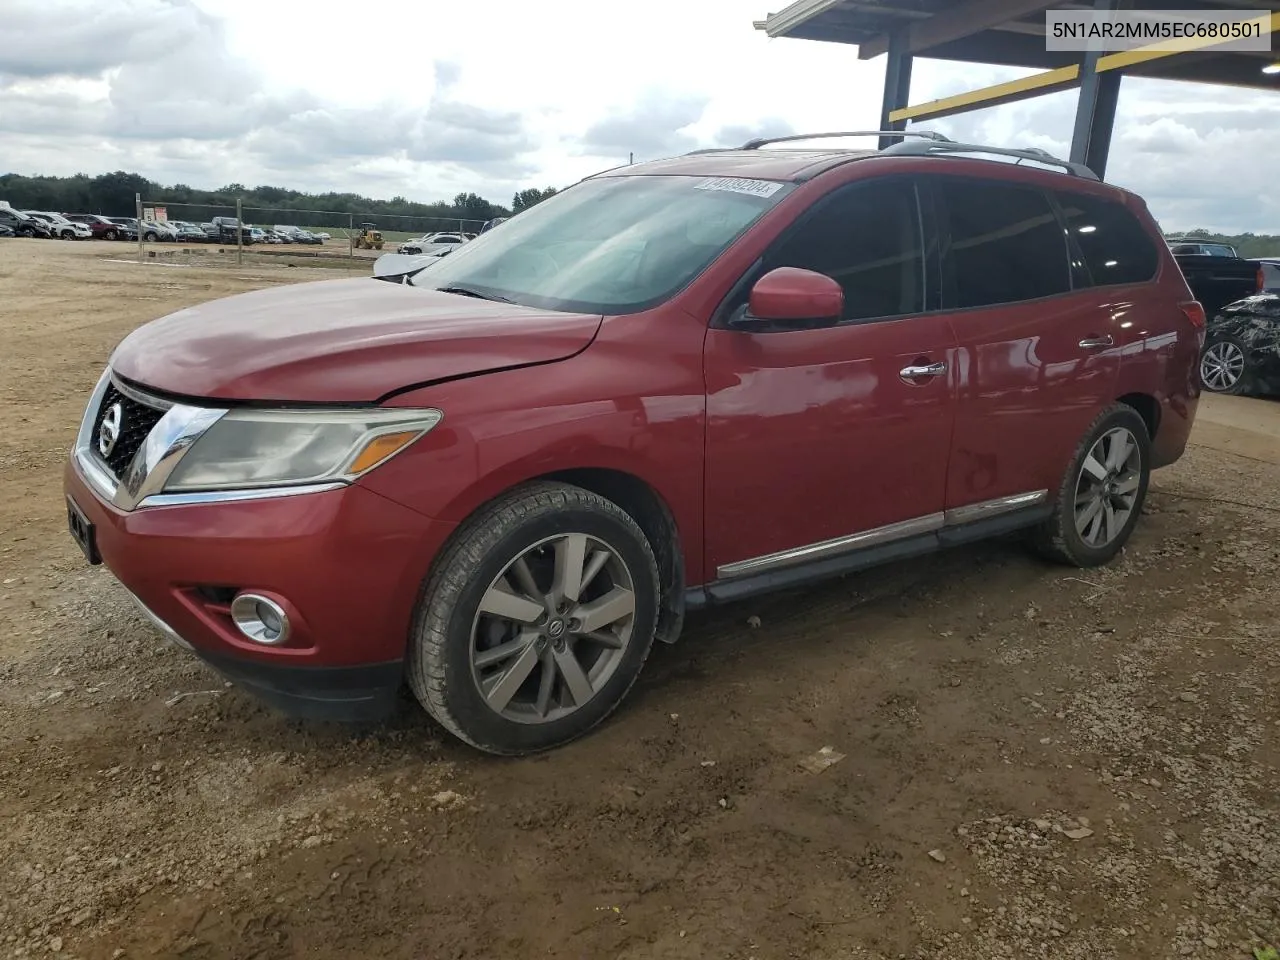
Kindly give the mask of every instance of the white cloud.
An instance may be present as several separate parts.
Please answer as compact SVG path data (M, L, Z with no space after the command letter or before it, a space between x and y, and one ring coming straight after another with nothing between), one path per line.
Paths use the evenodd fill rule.
M883 61L859 61L851 46L767 38L750 25L768 10L761 0L657 0L632 8L565 0L489 0L467 4L398 0L326 6L298 0L4 0L4 44L0 46L0 171L55 174L130 169L156 180L212 187L235 182L435 200L472 190L502 203L525 186L564 185L605 167L705 146L733 145L755 136L806 130L873 128L878 117ZM1154 213L1167 225L1280 232L1280 212L1269 188L1269 159L1280 145L1280 102L1270 95L1125 79L1109 177L1146 195ZM1064 93L926 125L989 143L1037 146L1065 155L1072 126L1075 94ZM918 60L911 99L923 101L1026 74L1030 71Z

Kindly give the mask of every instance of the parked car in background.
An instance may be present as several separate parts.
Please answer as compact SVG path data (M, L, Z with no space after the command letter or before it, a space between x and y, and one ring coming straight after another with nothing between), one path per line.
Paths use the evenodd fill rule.
M250 227L243 225L234 217L214 217L210 224L213 229L211 235L215 242L234 244L251 245L254 241Z
M1261 293L1227 305L1207 320L1206 340L1200 363L1200 378L1205 389L1217 393L1244 395L1280 395L1280 293Z
M480 234L485 233L509 219L509 218L500 217L489 220L481 227Z
M65 477L69 530L90 563L106 563L160 629L249 691L300 716L369 720L394 711L405 683L442 726L478 748L505 755L540 751L582 736L611 714L633 686L655 641L675 642L686 612L1018 530L1051 560L1084 568L1107 563L1122 550L1140 519L1151 471L1181 458L1196 414L1204 317L1142 200L1044 152L991 149L935 139L871 151L768 149L767 142L608 170L546 199L480 243L461 245L402 284L355 278L285 285L186 308L134 331L118 345L88 401Z
M431 233L419 238L408 240L398 246L396 252L401 254L412 255L428 255L465 244L469 240L464 236L457 233Z
M50 238L54 236L49 223L7 206L0 207L0 222L13 230L16 236L28 238Z
M1269 293L1280 293L1280 257L1264 257L1262 258L1251 258L1251 262L1258 264L1263 271L1262 292Z
M173 242L176 238L176 232L170 229L167 225L154 221L140 221L136 218L128 217L112 217L108 219L117 224L128 227L131 231L135 240L140 233L144 241L151 242Z
M331 235L327 232L320 232L315 234L322 242L332 240Z
M87 225L70 221L60 214L42 211L24 211L28 216L46 223L53 237L67 240L92 239L92 231Z
M288 238L288 242L308 244L321 244L330 238L328 234L316 234L294 225L274 225L274 231Z
M1239 257L1235 249L1228 244L1173 237L1168 243L1176 261L1196 298L1210 317L1227 304L1259 292L1263 287L1263 271L1259 264Z
M168 221L169 225L175 232L175 238L178 242L191 243L200 243L207 242L208 237L204 230L198 225L190 222L182 221Z
M64 213L63 216L72 221L83 223L89 226L95 239L115 240L136 239L136 233L130 228L124 228L119 224L103 216L92 214L86 214Z

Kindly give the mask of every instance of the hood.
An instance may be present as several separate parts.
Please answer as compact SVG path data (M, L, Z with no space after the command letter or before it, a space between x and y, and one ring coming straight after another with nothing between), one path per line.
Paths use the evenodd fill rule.
M598 315L566 314L477 299L365 278L355 278L285 285L213 301L171 314L134 331L117 348L110 363L118 375L161 392L211 399L324 403L374 402L389 393L417 384L518 366L554 362L574 355L590 344L603 319Z

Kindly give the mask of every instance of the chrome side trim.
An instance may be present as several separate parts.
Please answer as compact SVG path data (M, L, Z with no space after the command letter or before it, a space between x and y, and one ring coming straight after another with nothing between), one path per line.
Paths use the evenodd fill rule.
M837 538L723 565L717 568L717 579L731 579L856 551L910 537L1001 515L1045 502L1048 497L1048 490L1037 490L975 503Z
M861 532L724 565L717 568L717 579L730 579L806 562L818 560L920 534L935 532L944 526L944 513L939 512Z
M981 520L1045 502L1048 497L1048 491L1042 489L970 504L946 510L944 514L946 526L954 526Z
M125 587L128 594L144 618L151 625L167 639L188 651L193 651L193 647L162 619L147 607L143 601Z
M203 504L262 499L281 498L336 490L348 485L339 481L294 486L280 487L247 488L171 494L154 494L146 497L138 503L138 508Z

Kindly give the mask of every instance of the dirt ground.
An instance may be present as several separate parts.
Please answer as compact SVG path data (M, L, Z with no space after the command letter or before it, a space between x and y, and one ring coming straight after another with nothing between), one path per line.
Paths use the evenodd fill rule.
M106 244L0 241L0 639L0 956L248 958L797 958L1249 958L1255 948L1280 947L1280 542L1280 403L1206 397L1188 456L1155 476L1149 511L1123 558L1086 574L1040 564L1014 543L988 543L698 617L677 647L657 649L628 704L593 737L552 754L521 761L487 759L450 740L409 704L395 724L363 733L281 719L151 632L104 569L87 569L65 530L59 475L88 393L115 342L141 322L218 295L344 273L277 266L149 266L104 262ZM800 764L826 746L844 757L816 773Z

